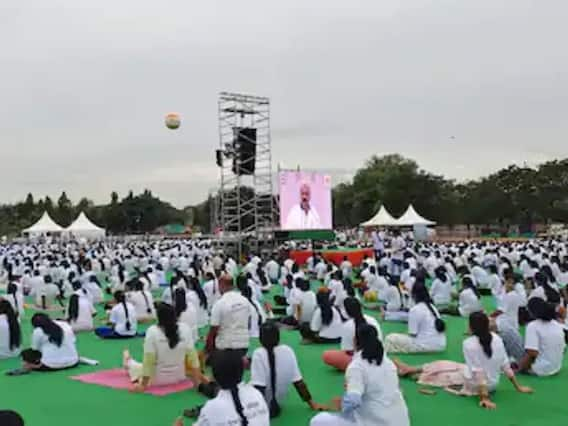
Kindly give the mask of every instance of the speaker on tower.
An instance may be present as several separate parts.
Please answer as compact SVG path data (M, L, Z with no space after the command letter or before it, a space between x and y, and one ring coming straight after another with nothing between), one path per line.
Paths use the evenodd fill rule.
M252 175L255 173L256 153L256 138L257 128L234 127L233 129L234 135L234 144L235 154L233 162L233 172L237 175Z

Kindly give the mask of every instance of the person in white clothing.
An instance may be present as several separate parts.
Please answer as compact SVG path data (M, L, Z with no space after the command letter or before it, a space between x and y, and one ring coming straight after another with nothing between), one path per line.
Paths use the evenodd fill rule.
M480 408L495 409L496 405L490 400L490 394L496 390L503 371L519 393L531 393L532 389L520 385L510 365L503 341L497 334L491 332L489 318L482 312L473 312L469 318L469 332L472 336L467 338L463 343L463 352L465 364L458 363L451 361L435 361L419 367L412 367L398 360L394 361L401 376L415 376L419 384L437 387L442 387L450 393L462 396L478 396Z
M356 338L356 352L345 374L345 392L342 398L334 400L338 414L326 413L321 413L312 418L309 426L409 426L410 422L407 407L399 387L399 381L395 364L388 358L378 337L376 328L368 324L363 324L357 329Z
M88 298L80 296L76 294L71 294L67 308L66 320L71 326L74 332L85 331L92 331L94 328L93 318L96 313L96 310Z
M322 358L324 363L341 371L345 371L350 363L354 353L355 335L358 327L363 324L369 324L376 328L379 340L382 340L383 337L381 328L376 319L368 315L363 314L360 302L355 297L348 297L344 302L345 310L349 319L342 324L342 332L341 337L340 350L328 350L323 353Z
M250 305L247 299L240 294L234 287L233 278L225 274L219 278L219 286L222 296L213 307L211 314L211 327L207 338L206 349L210 355L216 350L221 350L230 349L239 352L244 357L248 349L250 337L249 330L249 323L251 316Z
M145 290L143 281L136 279L127 284L128 291L126 294L127 301L134 306L135 314L138 322L142 323L145 322L150 322L156 319L156 314L153 297L150 291Z
M115 306L111 310L109 316L109 321L110 327L99 327L95 329L95 334L99 337L105 339L114 339L131 338L137 336L137 320L135 308L132 304L126 301L125 295L121 290L114 293Z
M458 311L461 317L468 318L474 312L482 311L483 309L481 302L479 293L472 280L470 276L464 276L462 280L462 286L463 288L459 295L458 304Z
M500 331L506 328L511 328L518 332L519 328L519 310L523 305L524 301L519 293L514 288L515 283L513 273L512 271L507 270L505 274L505 281L504 290L499 303L497 311L493 316L496 316L497 329Z
M423 281L417 281L413 288L412 295L415 305L409 310L408 325L408 334L392 333L387 336L385 342L385 347L388 353L407 353L430 352L440 352L446 349L445 323L441 318L439 313L433 304L426 287Z
M199 338L197 314L197 310L195 308L192 303L188 303L185 290L180 287L175 290L174 295L174 307L179 324L180 323L184 324L189 327L192 333L193 341L197 342Z
M529 311L535 319L527 325L525 333L525 346L526 354L519 363L519 371L540 376L549 376L557 374L562 368L564 351L566 347L563 327L560 323L556 321L556 314L554 306L540 298L534 298L529 300L528 307Z
M79 361L79 356L76 347L76 339L70 325L65 322L51 320L46 314L40 313L36 313L32 318L31 322L34 329L32 334L31 343L31 349L24 350L21 354L23 362L23 368L28 371L55 371L74 367L78 365Z
M316 294L317 305L312 318L310 324L305 323L301 325L299 330L305 343L339 343L341 339L342 327L342 319L340 311L338 307L331 304L329 291L321 291Z
M446 308L451 303L452 297L452 283L449 277L446 272L445 267L441 266L434 270L435 277L430 290L432 299L437 308Z
M293 206L288 213L283 229L291 230L312 229L321 229L322 225L320 217L318 213L311 204L311 188L307 183L300 186L300 203Z
M208 401L200 411L198 419L194 426L229 426L246 424L250 426L270 426L269 410L264 397L254 386L241 383L244 370L242 358L236 351L218 350L211 359L213 376L220 388L215 398Z
M280 344L280 332L278 327L274 322L268 321L260 328L260 341L262 346L254 351L252 356L250 384L256 387L264 396L270 410L271 417L276 417L280 414L281 406L285 401L289 388L293 384L301 399L309 405L312 410L317 410L324 407L314 402L306 384L302 377L294 351L289 346Z
M251 338L258 338L260 334L260 329L262 325L267 319L267 315L263 307L253 295L251 287L247 284L245 280L238 280L238 287L240 292L242 296L246 298L250 306L250 311L249 330Z
M384 301L386 304L382 312L383 319L386 321L407 322L409 313L406 307L405 298L401 291L396 277L391 277L389 285L384 292Z
M219 289L219 285L217 280L215 276L212 272L207 272L205 275L205 282L202 287L204 292L207 299L207 303L209 311L211 310L213 306L216 302L221 296Z
M199 360L190 328L184 324L178 323L174 308L169 305L163 303L158 305L157 314L158 324L149 327L145 335L143 363L139 363L132 359L128 350L123 352L123 366L127 371L134 386L133 391L142 392L150 385L159 386L178 383L186 379L188 373L196 385L209 382L201 373Z
M0 359L14 358L20 355L22 338L20 324L17 316L10 303L5 300L0 300Z

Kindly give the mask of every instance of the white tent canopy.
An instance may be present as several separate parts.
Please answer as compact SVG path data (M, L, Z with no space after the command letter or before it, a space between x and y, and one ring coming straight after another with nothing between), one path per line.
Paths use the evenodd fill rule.
M401 226L409 226L422 225L426 226L431 225L435 225L436 223L427 219L426 219L417 213L411 203L405 213L401 217L396 220L396 225Z
M366 227L391 226L397 226L397 221L386 209L383 204L379 210L372 218L365 222L360 225Z
M77 218L70 226L64 230L76 237L97 238L104 237L106 233L105 229L100 227L96 225L88 219L84 212L81 212Z
M26 234L31 237L43 235L47 234L60 233L64 230L61 226L54 222L47 212L46 210L41 217L36 223L29 227L23 230L22 233Z

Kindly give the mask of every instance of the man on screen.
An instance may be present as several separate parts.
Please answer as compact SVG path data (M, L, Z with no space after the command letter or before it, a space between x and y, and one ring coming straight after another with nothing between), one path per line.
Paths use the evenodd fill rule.
M311 188L306 182L300 186L300 203L293 206L289 212L285 224L285 229L322 229L323 227L321 223L320 216L310 203L311 199Z

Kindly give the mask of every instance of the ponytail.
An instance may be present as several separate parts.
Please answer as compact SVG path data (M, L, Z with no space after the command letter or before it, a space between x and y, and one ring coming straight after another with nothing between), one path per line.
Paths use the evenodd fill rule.
M433 305L431 303L425 302L424 302L428 308L429 310L435 318L435 328L439 333L443 333L446 329L446 325L439 315L435 310Z
M126 328L129 332L131 329L131 324L129 316L128 308L127 306L125 297L124 292L120 291L116 291L118 292L115 292L114 297L117 303L122 304L125 313L126 321Z
M248 426L249 424L248 419L244 416L243 406L240 400L237 386L233 387L229 389L236 410L241 420L241 426Z
M269 364L270 378L271 389L272 393L269 402L270 417L273 418L279 416L281 409L276 399L276 365L274 349L280 344L280 333L277 325L273 322L269 321L262 326L260 330L260 342L267 352Z
M70 298L69 300L68 315L68 322L76 321L78 317L79 313L79 297L77 294L73 294Z
M46 310L47 309L46 296L47 295L41 295L41 306L43 310Z
M15 311L14 309L16 317L20 316L19 315L19 306L17 294L18 288L14 283L10 283L7 288L7 293L11 295L14 301Z

